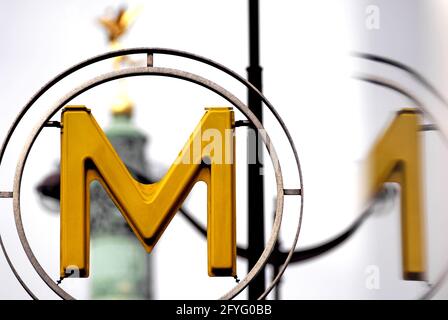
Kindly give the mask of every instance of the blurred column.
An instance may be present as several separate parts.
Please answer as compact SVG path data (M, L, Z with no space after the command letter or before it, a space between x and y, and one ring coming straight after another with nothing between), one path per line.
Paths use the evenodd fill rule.
M92 270L91 298L96 299L153 299L151 268L152 270L151 256L144 249L116 207L100 184L96 181L91 187L91 217L92 253L91 258ZM123 162L127 164L128 168L135 178L146 175L147 165L144 152L147 140L144 134L134 126L132 119L133 109L129 101L127 104L115 106L112 111L112 122L106 130L107 136Z

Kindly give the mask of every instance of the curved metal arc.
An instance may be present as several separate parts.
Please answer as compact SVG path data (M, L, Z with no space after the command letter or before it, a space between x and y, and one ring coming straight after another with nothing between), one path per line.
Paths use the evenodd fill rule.
M8 264L15 277L19 282L22 287L30 297L34 300L38 300L37 296L32 292L23 280L18 273L7 252L2 239L0 235L0 245L5 257Z
M369 207L351 224L342 232L318 244L295 251L290 263L297 263L309 260L332 250L346 241L360 228L362 223L367 217L374 212ZM181 206L179 210L188 223L190 223L195 230L205 238L207 235L207 231L204 225L185 207ZM157 182L128 164L126 166L139 182L148 184ZM281 265L286 258L288 252L279 251L275 250L271 256L267 264L276 265ZM248 257L247 249L237 245L237 255L242 258L247 259ZM54 199L60 201L59 193L56 197L50 193L49 197ZM57 186L52 186L59 189L59 183ZM57 179L59 182L59 174Z
M354 51L350 53L354 57L372 61L391 66L401 70L409 74L433 94L448 108L448 100L438 91L436 87L429 82L424 76L415 69L399 61L386 57L374 54L362 52Z

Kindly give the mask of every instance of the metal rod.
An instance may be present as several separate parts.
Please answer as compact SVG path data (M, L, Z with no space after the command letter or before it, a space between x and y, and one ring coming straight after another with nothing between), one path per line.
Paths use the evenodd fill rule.
M278 275L280 268L282 262L278 261L278 258L276 262L272 264L272 279L270 280L274 280L277 275ZM281 299L280 290L280 282L282 281L279 281L275 287L274 290L274 300L279 300ZM274 253L278 253L277 254L281 252L280 247L280 239L276 244L274 248Z
M438 130L436 125L432 124L423 124L425 125L421 125L420 130L421 131L434 131Z
M252 125L250 121L248 120L236 120L234 124L235 129L237 127L244 127L244 126L248 127L252 127Z
M301 189L284 189L284 195L301 195Z
M264 249L265 244L264 223L264 185L263 172L261 143L257 134L255 140L249 134L248 139L248 159L254 159L255 164L249 161L248 168L248 271L253 268ZM247 69L249 82L255 86L260 92L262 88L262 69L259 64L259 0L249 0L249 66ZM249 285L248 296L249 300L256 300L265 290L265 271L263 268ZM248 91L248 107L262 123L262 101L258 96L251 91Z
M153 67L153 62L154 64L153 57L153 53L148 53L147 56L147 67Z
M10 192L0 191L0 198L12 198L13 196L13 192Z
M60 122L58 121L48 121L45 125L45 127L49 127L62 128L62 126Z

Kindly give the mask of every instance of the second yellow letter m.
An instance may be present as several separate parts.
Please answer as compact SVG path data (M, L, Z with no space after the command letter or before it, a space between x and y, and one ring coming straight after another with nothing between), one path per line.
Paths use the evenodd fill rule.
M83 106L70 106L65 108L62 114L61 145L61 242L60 269L61 277L72 275L76 272L75 276L88 277L89 273L90 221L90 203L89 186L94 179L100 182L147 251L151 251L196 182L203 181L207 184L208 212L207 230L208 252L208 275L213 276L236 276L235 193L234 131L234 114L230 108L209 108L166 174L160 181L153 184L142 184L133 178L88 109Z

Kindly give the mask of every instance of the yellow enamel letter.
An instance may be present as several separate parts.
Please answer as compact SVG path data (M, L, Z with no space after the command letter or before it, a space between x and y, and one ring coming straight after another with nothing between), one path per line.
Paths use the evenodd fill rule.
M90 213L89 186L93 179L101 183L147 251L150 252L196 182L203 181L207 184L208 212L207 228L208 232L208 276L232 276L236 275L235 190L234 138L234 115L231 108L209 108L165 176L159 182L147 185L138 182L132 177L88 109L83 106L67 106L62 113L61 146L61 239L60 272L62 277L70 275L75 268L79 277L88 277L89 273Z
M372 149L368 159L367 172L367 197L371 199L379 191L385 182L398 182L401 187L401 221L403 278L407 280L423 280L425 276L425 258L424 235L421 181L421 163L420 159L421 149L419 135L419 112L412 109L404 109L399 112L394 120Z

